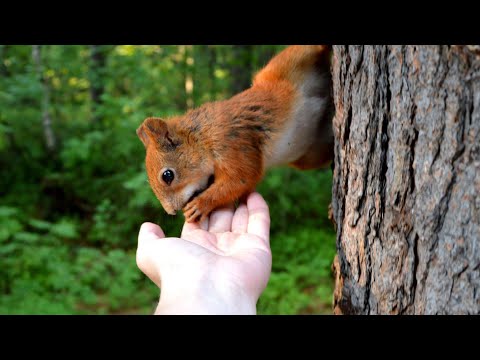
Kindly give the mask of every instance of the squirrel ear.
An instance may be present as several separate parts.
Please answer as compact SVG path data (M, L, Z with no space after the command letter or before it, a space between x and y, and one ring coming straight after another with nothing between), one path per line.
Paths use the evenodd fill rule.
M143 123L137 128L136 132L138 136L143 143L146 148L150 142L165 136L167 132L167 124L160 118L150 117L145 119Z

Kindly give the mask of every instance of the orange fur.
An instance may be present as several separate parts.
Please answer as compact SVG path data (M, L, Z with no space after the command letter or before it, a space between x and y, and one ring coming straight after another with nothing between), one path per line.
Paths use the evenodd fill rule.
M333 146L328 108L330 103L329 72L329 49L325 46L314 45L310 46L290 46L275 57L254 77L253 86L228 100L208 103L181 116L174 117L165 121L159 118L147 118L136 131L146 148L146 167L151 187L167 212L173 214L182 208L187 221L201 220L216 208L231 203L254 190L268 167L280 164L288 164L303 169L325 166L331 158ZM166 168L173 171L176 178L168 185L161 179Z

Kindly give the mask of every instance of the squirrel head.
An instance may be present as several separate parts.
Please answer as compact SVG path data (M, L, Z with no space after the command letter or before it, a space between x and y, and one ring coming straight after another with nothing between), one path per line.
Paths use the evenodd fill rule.
M136 132L146 149L146 169L151 188L167 213L174 216L177 211L183 209L187 203L202 192L214 182L214 166L212 161L196 142L194 138L176 129L173 125L175 118L168 122L159 118L151 117L144 120Z

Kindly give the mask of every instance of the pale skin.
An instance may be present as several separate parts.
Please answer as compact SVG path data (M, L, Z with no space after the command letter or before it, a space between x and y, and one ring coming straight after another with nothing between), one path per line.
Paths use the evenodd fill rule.
M155 314L256 314L256 302L267 285L271 270L272 259L269 240L270 219L268 206L260 194L254 192L235 210L233 206L215 210L210 216L200 223L185 223L180 238L166 237L161 228L153 223L145 223L141 226L138 239L137 258L137 265L161 290L161 295Z

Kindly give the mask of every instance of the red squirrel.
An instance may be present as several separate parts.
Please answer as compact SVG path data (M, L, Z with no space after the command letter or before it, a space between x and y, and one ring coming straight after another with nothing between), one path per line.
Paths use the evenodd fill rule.
M150 185L166 212L172 215L182 209L187 222L202 221L216 208L232 203L252 192L263 177L267 168L282 165L289 165L299 169L325 168L333 157L333 138L331 122L330 47L323 45L289 46L271 59L269 63L255 75L251 87L227 100L207 103L182 115L165 120L154 117L146 118L136 131L146 149L146 168Z

